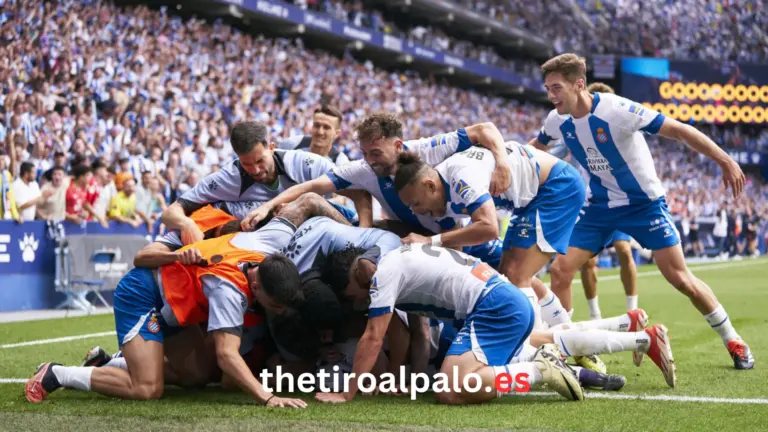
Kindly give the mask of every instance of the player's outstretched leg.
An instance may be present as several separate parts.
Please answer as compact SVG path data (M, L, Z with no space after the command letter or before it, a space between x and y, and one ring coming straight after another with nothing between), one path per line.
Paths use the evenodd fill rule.
M458 356L447 356L441 368L441 373L448 378L444 388L450 389L459 388L459 392L449 391L436 393L436 398L439 403L451 405L458 405L484 403L505 395L513 395L517 392L526 392L536 386L545 384L550 388L570 400L584 400L583 390L578 380L559 357L548 352L539 350L532 362L524 362L494 367L485 365L477 360L474 354L470 350ZM474 380L467 380L468 386L479 389L475 392L463 387L466 377L473 372L480 380L479 385L473 383ZM499 389L495 388L497 381L507 385ZM454 383L455 377L459 381ZM454 373L455 368L458 372ZM505 378L496 378L501 376Z
M753 369L755 360L749 347L738 334L734 328L724 308L719 302L709 286L693 275L686 265L681 247L677 244L654 252L655 261L659 269L669 283L688 297L714 330L719 334L733 361L735 369Z
M124 355L130 371L117 367L69 367L50 362L42 364L25 386L25 398L32 403L40 403L52 393L62 387L86 391L94 391L109 396L140 400L158 399L163 394L163 345L157 341L145 341L141 335L138 335L124 346Z
M656 325L641 331L631 332L620 332L601 330L567 330L557 329L546 332L534 331L531 336L531 344L535 345L553 343L557 345L562 353L568 356L583 356L593 354L605 354L629 351L641 351L647 354L661 370L668 385L674 388L676 381L675 368L670 343L667 336L667 329L662 325Z

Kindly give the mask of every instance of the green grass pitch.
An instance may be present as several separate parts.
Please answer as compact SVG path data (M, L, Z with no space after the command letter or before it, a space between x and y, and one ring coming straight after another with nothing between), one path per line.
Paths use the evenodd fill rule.
M315 402L310 394L301 396L310 402L305 410L267 409L256 405L244 394L213 388L200 391L167 390L161 401L147 402L123 401L70 390L58 391L40 405L30 405L23 398L23 384L13 383L0 384L0 431L139 430L174 431L288 430L297 431L332 430L475 430L479 429L541 431L768 431L768 371L765 354L768 350L768 259L694 266L693 271L713 288L728 312L736 328L750 345L757 362L754 371L736 371L719 338L685 298L668 285L652 266L639 268L639 303L650 315L651 323L664 323L669 329L678 372L678 387L669 390L656 366L647 358L639 369L633 365L630 353L602 356L610 372L626 375L628 382L620 395L659 395L729 399L715 402L598 399L588 397L583 403L569 402L555 396L506 397L483 406L451 407L435 405L432 394L423 395L417 400L387 396L361 397L346 405L323 405ZM115 336L108 336L64 342L0 349L0 379L28 378L40 362L53 360L65 364L78 364L89 347L100 345L111 351L116 349ZM0 324L0 345L109 331L114 329L111 315L5 324ZM620 281L611 277L598 283L603 316L617 315L624 312L625 303ZM573 285L577 320L586 319L588 311L579 283ZM763 403L734 403L739 399L764 399ZM616 271L602 271L600 277L615 275Z

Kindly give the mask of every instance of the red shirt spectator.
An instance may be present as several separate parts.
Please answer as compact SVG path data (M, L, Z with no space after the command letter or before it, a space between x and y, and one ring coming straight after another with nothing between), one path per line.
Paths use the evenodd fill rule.
M84 205L88 200L88 190L85 188L77 184L82 180L74 179L67 190L66 195L66 214L75 216L84 217L89 221L90 218L87 212L84 212Z

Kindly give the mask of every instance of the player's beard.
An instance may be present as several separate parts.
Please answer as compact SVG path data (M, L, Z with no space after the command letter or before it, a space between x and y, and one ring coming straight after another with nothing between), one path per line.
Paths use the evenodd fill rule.
M392 174L393 170L394 164L390 165L386 165L379 164L375 165L372 165L371 168L374 172L379 178L384 178L388 177Z

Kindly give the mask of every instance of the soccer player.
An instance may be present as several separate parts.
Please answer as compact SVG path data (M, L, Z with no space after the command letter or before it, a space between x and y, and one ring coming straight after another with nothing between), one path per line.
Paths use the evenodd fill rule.
M357 125L356 130L364 159L334 169L331 173L292 188L254 211L244 222L245 228L249 229L266 216L271 208L281 203L290 202L308 191L322 195L347 190L364 190L377 199L385 213L394 220L387 223L387 229L409 232L419 231L433 234L441 232L443 228L429 217L415 215L400 199L394 189L393 178L397 170L397 156L404 150L417 152L430 166L437 165L453 154L467 149L476 144L489 149L496 161L489 192L497 195L510 186L510 168L507 162L504 140L497 128L491 123L478 124L449 133L416 140L403 142L403 125L392 113L378 112L371 115ZM487 261L499 260L500 242L496 239L493 243L482 245L472 252ZM360 214L360 226L372 227L372 220L365 221L367 214Z
M262 203L270 200L292 186L318 178L331 170L334 166L330 160L312 153L295 150L274 150L274 144L269 142L267 128L263 123L255 121L247 121L234 125L231 134L231 142L238 159L226 165L219 171L206 177L192 189L186 192L163 213L162 219L167 228L181 231L181 240L186 245L203 239L203 234L194 222L188 216L196 210L206 205L222 201L229 202ZM367 211L371 208L370 197L360 192L348 196L354 201L358 213ZM348 218L352 221L356 218L352 211L338 207L340 211L346 210Z
M410 351L419 345L420 341L411 336L411 327L409 317L406 313L395 309L399 319L392 319L386 335L389 348L389 371L397 376L400 366L406 364ZM439 371L447 351L457 334L457 330L452 324L433 319L428 319L429 329L429 373ZM609 391L619 391L626 383L626 377L619 375L596 372L579 366L567 366L573 370L583 388L591 388ZM538 349L533 346L530 338L510 363L531 361L535 359ZM561 352L561 348L555 347L556 351Z
M509 363L533 330L533 310L524 294L486 264L458 251L419 244L408 244L384 256L377 264L366 258L356 258L348 273L350 280L345 294L359 300L370 299L366 329L357 347L353 368L356 377L371 370L381 349L383 340L395 308L448 322L459 321L464 323L446 354L440 371L447 376L441 391L436 392L438 402L449 404L466 404L488 402L497 396L497 391L485 392L485 388L494 388L497 374L506 373L516 377L520 373L527 373L530 385L545 383L569 400L584 400L583 391L577 379L556 356L542 352L533 362ZM324 402L345 402L353 399L358 389L358 381L352 380L348 393L317 394L317 399ZM472 392L466 389L456 392L446 390L459 387L468 373L477 373L481 380L481 392ZM454 368L459 382L454 383ZM435 385L440 390L440 379Z
M534 358L536 347L546 344L556 345L565 356L582 357L627 351L647 353L658 367L670 387L675 387L676 383L675 367L666 327L657 325L647 328L648 317L645 311L638 309L617 317L585 322L560 324L547 330L532 330L526 344L523 344L509 363L527 362ZM356 280L364 271L368 261L375 262L365 255L363 249L356 249L333 254L329 262L330 270L338 274L348 274L348 285L344 291L347 296L361 300L365 294L355 288L363 286L361 281ZM405 310L415 307L419 311L426 310L433 318L440 319L448 311L441 302L450 301L451 295L433 292L429 293L418 293L415 302L420 307L410 303L401 304L399 298L396 307ZM425 272L427 276L414 278L401 277L400 284L427 284L419 286L437 286L445 283L451 291L451 285L459 282L438 278L437 273L444 269L444 265L436 272ZM434 258L436 251L447 251L454 258L454 262L458 262L463 258L453 250L439 248L429 245L413 243L414 248ZM415 259L416 266L438 265L438 261L434 259L420 259L420 254L413 254L399 259ZM479 271L474 268L482 266L494 274L486 265L472 258L466 261L466 265L472 266L473 274ZM404 272L417 271L415 266L402 268ZM370 290L371 304L375 303L373 296L374 290ZM429 298L438 300L426 300L429 304L425 306L420 303ZM389 268L382 267L373 271L382 272ZM400 252L411 250L402 247ZM369 308L369 320L372 313ZM398 252L393 250L390 255Z
M543 317L550 326L560 324L567 315L553 295L541 284L544 291L534 295L533 282L535 275L555 253L565 254L572 231L585 197L583 182L575 168L545 152L509 141L506 148L508 164L512 167L513 176L510 187L498 197L492 198L489 192L490 176L494 162L485 149L472 149L453 156L434 168L429 167L416 154L409 152L401 153L398 159L399 168L395 178L395 188L403 202L419 214L435 218L441 226L451 228L458 221L471 218L472 224L428 238L414 233L404 239L403 243L423 243L454 248L481 244L498 236L497 207L511 211L517 216L510 222L503 246L503 258L499 269L514 285L519 287L536 307L540 304L557 313L542 312Z
M637 271L630 244L631 237L619 231L615 231L603 247L608 248L613 246L619 261L621 279L626 295L627 312L638 308L638 300L636 288ZM597 294L597 254L581 268L581 277L582 283L592 319L599 319L601 315ZM568 148L563 141L559 141L555 144L549 144L548 152L563 159L569 153ZM587 89L588 93L608 93L615 94L614 89L606 84L599 82L595 82L588 85Z
M300 135L287 138L280 142L280 148L284 150L301 150L310 152L328 158L338 167L350 162L346 154L334 147L334 142L340 137L343 118L342 114L337 108L327 105L323 105L314 111L311 135Z
M725 310L709 287L687 268L677 232L665 201L665 191L655 171L651 154L642 132L659 135L685 143L691 148L717 162L721 169L725 186L732 188L735 197L743 190L745 178L738 164L711 140L692 126L683 124L630 100L608 93L588 93L586 85L586 68L584 60L573 54L564 54L548 60L542 67L549 99L555 107L546 119L539 136L529 143L542 149L553 140L562 139L590 177L590 196L574 229L567 254L556 259L551 268L553 290L567 309L571 310L571 282L577 270L599 251L613 232L618 230L631 236L642 246L653 251L656 264L667 281L690 299L712 328L719 334L737 369L751 369L754 365L754 359L749 348L735 330Z
M239 355L244 314L251 303L269 313L278 314L301 301L299 274L294 264L286 256L275 253L287 245L299 225L305 222L307 216L323 215L347 222L327 201L314 194L309 194L292 204L280 209L280 215L256 232L230 234L188 245L175 252L144 249L145 255L141 260L148 268L134 268L122 279L115 292L115 318L118 342L124 356L127 370L117 367L66 367L53 363L44 363L24 387L27 401L38 403L62 386L130 399L158 399L162 394L165 380L163 366L165 333L206 322L214 340L217 361L223 372L234 380L241 388L263 404L271 406L304 407L305 403L299 400L278 398L266 392Z

